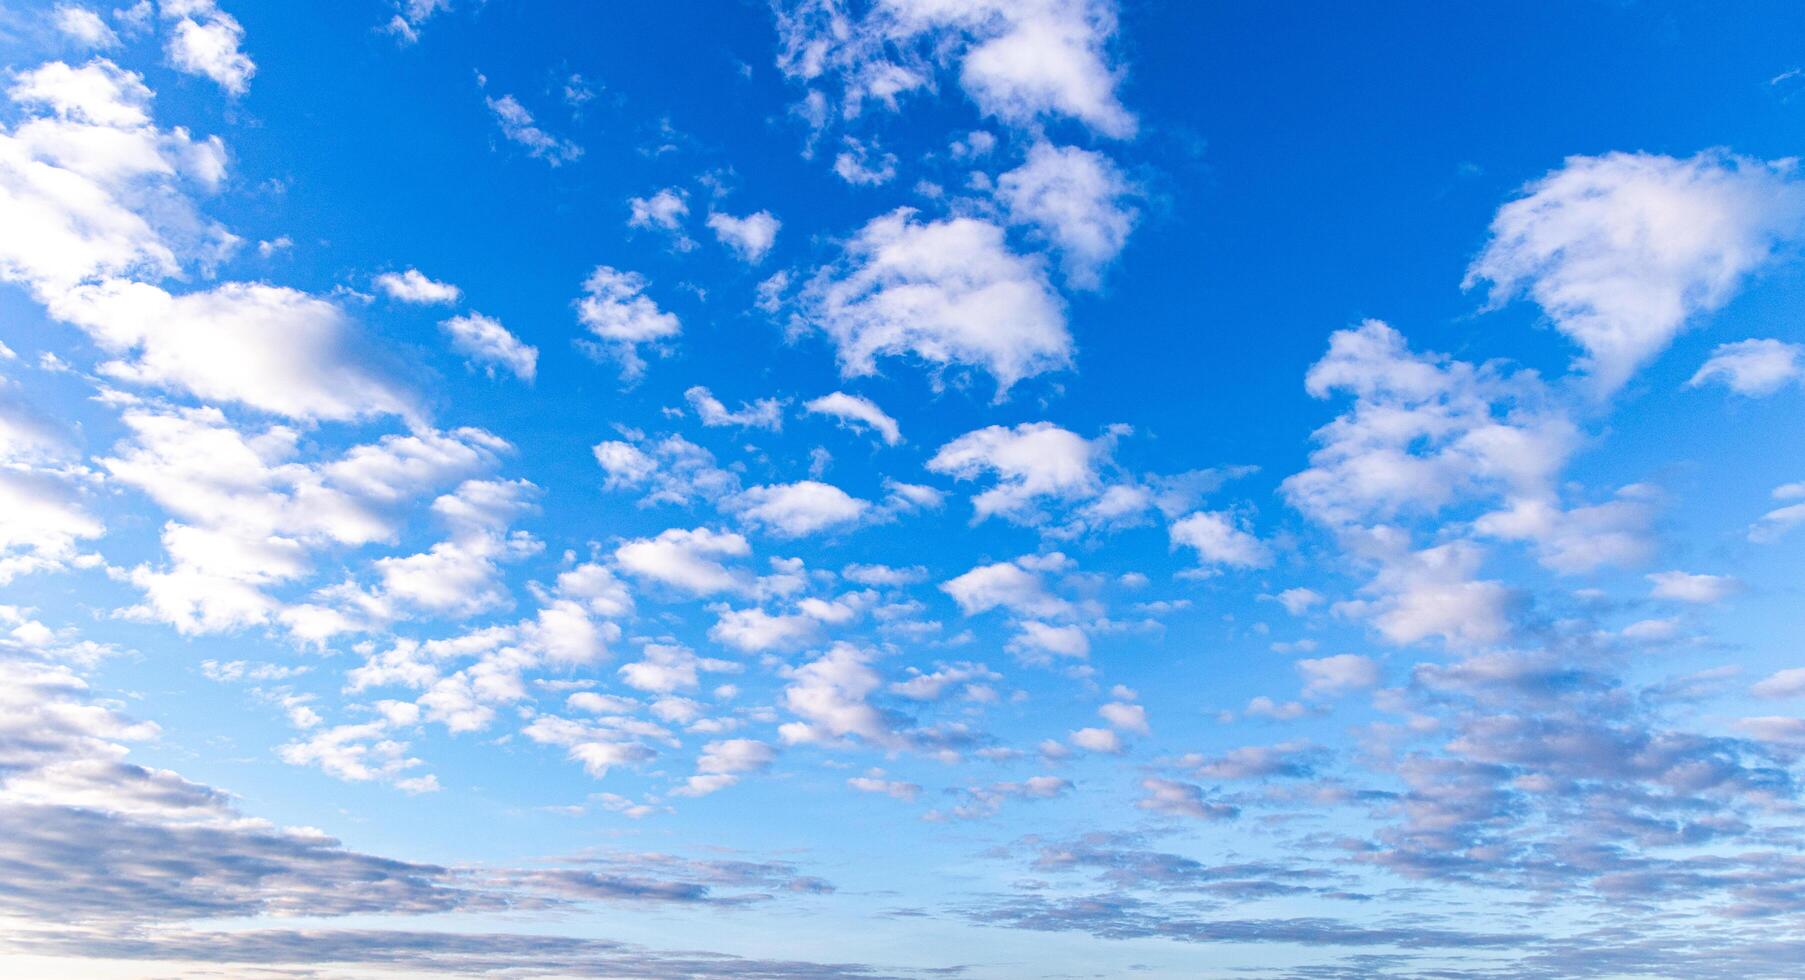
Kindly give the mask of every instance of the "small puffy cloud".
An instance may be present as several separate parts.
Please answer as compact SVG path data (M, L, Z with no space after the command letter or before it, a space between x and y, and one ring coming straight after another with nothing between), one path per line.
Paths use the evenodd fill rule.
M914 802L920 795L922 788L919 784L898 780L886 779L882 770L873 770L865 775L849 778L845 783L851 788L862 793L886 795L905 802Z
M870 667L870 653L848 643L836 643L819 658L793 670L783 696L784 706L801 720L780 726L779 733L786 744L833 743L852 735L882 747L901 744L890 717L867 700L882 684L877 672Z
M731 739L706 742L697 762L696 774L690 777L684 785L673 792L682 796L702 796L734 785L744 774L767 769L776 758L777 750L769 744L751 739Z
M815 617L800 613L790 614L773 614L756 607L742 609L723 609L717 621L709 630L708 637L716 642L749 653L796 649L818 641L822 638L821 621Z
M58 31L78 44L94 49L108 49L118 47L120 43L118 36L99 14L90 9L72 4L60 4L53 10L53 21Z
M1380 675L1378 664L1370 658L1353 654L1343 654L1323 658L1299 660L1295 665L1304 682L1304 694L1308 697L1332 697L1352 691L1374 687L1379 683Z
M807 413L826 415L855 430L869 429L877 433L887 445L895 446L903 440L898 423L873 402L865 397L840 392L834 392L806 402L803 407Z
M456 285L431 279L416 269L410 268L401 273L388 272L376 276L374 282L379 289L397 301L415 304L451 304L459 301L462 293Z
M1713 604L1721 601L1740 591L1741 584L1733 577L1704 574L1694 574L1675 570L1646 575L1652 585L1650 595L1655 598L1698 604Z
M678 188L664 188L647 197L633 197L628 200L628 227L661 231L671 236L674 247L681 251L690 251L696 244L684 231L684 223L689 214L686 192Z
M1073 611L1071 603L1052 594L1046 587L1038 570L1025 566L1021 560L979 566L942 584L940 589L953 598L965 615L973 615L998 608L1003 608L1025 617L1066 617Z
M621 545L613 552L616 563L629 574L663 584L699 596L742 590L747 585L744 573L726 568L720 559L746 557L751 548L741 535L730 532L719 532L706 528L687 530L673 527L652 538L635 539Z
M1274 597L1292 616L1301 616L1310 609L1324 601L1323 597L1313 590L1302 587L1295 587L1283 591Z
M1252 534L1238 526L1234 516L1227 512L1197 512L1172 523L1169 530L1172 547L1187 547L1196 551L1204 567L1219 566L1238 568L1264 568L1272 563L1272 555L1267 546Z
M843 139L844 149L836 155L832 168L835 174L849 184L856 186L880 186L895 178L897 158L893 153L884 152L875 143L869 144L849 136Z
M817 481L807 480L794 483L751 487L736 496L731 506L742 519L787 537L800 537L826 530L854 525L871 509L870 502L850 496L838 487Z
M113 280L74 289L51 304L52 314L85 330L114 360L101 364L100 372L119 380L183 391L206 400L233 402L291 418L341 420L385 414L414 415L412 400L398 384L373 372L356 350L357 330L341 308L329 301L291 289L260 284L226 283L201 292L174 295L147 283Z
M1068 741L1074 746L1088 751L1107 754L1119 754L1125 751L1125 746L1119 734L1114 729L1090 727L1077 730L1070 734Z
M1494 306L1522 293L1533 299L1586 354L1576 365L1591 374L1603 394L1614 392L1644 363L1660 352L1695 317L1723 306L1749 275L1770 262L1780 244L1796 236L1805 217L1805 196L1789 162L1770 164L1716 150L1683 159L1640 153L1571 158L1496 213L1489 244L1467 272L1467 285L1489 282Z
M1787 503L1766 513L1749 529L1748 536L1749 540L1756 543L1770 543L1779 539L1794 526L1805 522L1805 481L1783 485L1772 491L1771 497L1777 501L1800 501L1795 503Z
M844 376L874 375L878 356L913 356L936 368L976 368L995 378L999 400L1021 379L1070 366L1073 347L1062 304L1037 261L1009 251L1002 228L980 219L962 217L922 223L911 208L902 208L868 222L847 244L845 261L818 274L803 291L804 319L833 341Z
M1147 719L1146 709L1141 705L1120 701L1103 704L1098 710L1098 715L1114 728L1124 731L1145 735L1152 734Z
M761 262L774 245L782 223L766 209L739 218L722 212L711 213L707 219L707 226L714 231L719 241L734 251L743 261L753 264Z
M257 69L251 58L240 50L245 32L237 20L220 9L213 0L164 0L159 5L163 18L173 20L165 45L165 53L171 66L182 72L209 78L231 95L243 95Z
M1044 663L1053 657L1080 659L1088 657L1090 650L1089 636L1077 625L1052 625L1036 620L1025 620L1017 624L1017 633L1008 640L1007 649L1026 663Z
M774 398L759 399L751 403L742 402L738 411L729 410L706 386L697 385L685 390L684 397L705 427L734 427L780 431L782 426L784 402Z
M995 485L973 497L974 521L995 515L1020 523L1034 524L1045 518L1039 504L1046 500L1069 500L1096 495L1101 485L1098 466L1109 454L1109 437L1091 441L1046 421L1009 427L995 425L970 432L944 445L926 464L930 471L968 480L994 473Z
M512 95L504 95L498 98L485 97L485 103L506 139L524 148L530 156L544 161L553 168L580 158L584 151L582 147L569 140L554 136L536 125L533 115Z
M1090 289L1098 286L1102 270L1123 250L1138 214L1126 201L1131 188L1116 166L1104 154L1074 147L1057 147L1043 141L1032 147L1023 165L998 177L996 193L1012 224L1032 226L1059 251L1066 278L1075 287Z
M1710 357L1688 382L1688 387L1697 387L1714 382L1722 383L1736 393L1751 397L1762 397L1773 394L1789 384L1805 379L1805 346L1772 339L1750 339L1717 346Z
M477 312L445 320L439 325L450 337L453 350L465 356L474 364L480 365L492 376L498 366L522 380L530 382L535 378L538 349L524 343L497 320Z
M644 293L647 283L643 276L604 265L596 267L584 284L585 295L577 301L578 319L597 339L599 351L619 360L623 378L630 381L642 375L646 366L638 352L641 345L655 344L677 336L681 331L681 323L675 315L663 311Z

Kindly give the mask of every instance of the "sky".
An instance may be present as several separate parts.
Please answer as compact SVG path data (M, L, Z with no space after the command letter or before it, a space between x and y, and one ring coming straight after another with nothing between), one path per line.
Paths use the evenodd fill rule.
M1229 4L1104 0L455 0L0 2L0 972L10 976L1002 978L1035 977L1784 977L1805 960L1805 169L1805 40L1794 4L1674 2Z

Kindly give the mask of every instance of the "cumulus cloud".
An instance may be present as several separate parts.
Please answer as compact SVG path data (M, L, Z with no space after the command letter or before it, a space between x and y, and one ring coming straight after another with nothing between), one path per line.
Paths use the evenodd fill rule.
M1012 224L1030 225L1059 251L1067 281L1079 288L1094 289L1099 285L1102 271L1123 249L1138 217L1136 209L1126 202L1131 188L1116 166L1104 154L1075 147L1058 147L1044 142L1033 145L1024 164L998 177L996 193Z
M994 425L965 434L941 447L926 465L929 470L966 480L994 474L995 485L973 497L974 521L998 515L1015 522L1033 524L1045 519L1040 504L1048 500L1066 500L1091 496L1099 492L1101 481L1097 466L1108 457L1111 437L1091 441L1047 421L1009 427Z
M747 215L738 217L722 212L710 213L706 222L721 243L727 246L742 260L751 264L759 264L774 246L781 224L769 210L761 210Z
M889 0L871 5L856 19L839 0L795 0L778 5L781 68L791 77L812 85L831 79L840 86L844 114L855 117L868 102L895 109L901 96L930 87L936 67L949 63L956 68L961 87L983 113L1022 127L1051 116L1075 119L1112 138L1133 136L1137 120L1119 101L1116 91L1120 73L1109 52L1116 28L1114 5L1106 0L1028 0L1008 3L992 0L953 5L927 0Z
M386 272L375 277L374 282L377 287L393 299L410 304L452 304L461 300L462 292L455 284L433 280L416 269L410 268L400 273Z
M239 21L219 8L215 0L162 0L158 5L164 18L172 21L165 46L165 53L171 66L182 72L209 78L231 95L243 95L257 67L250 57L241 51L245 33Z
M872 401L864 397L839 391L805 402L803 408L807 413L826 415L835 419L841 424L856 431L868 429L877 433L887 445L895 446L902 441L899 424Z
M535 378L538 355L538 349L524 343L497 320L477 312L442 321L440 326L450 337L453 350L465 356L474 365L480 365L491 377L500 367L521 380L530 382Z
M869 502L851 496L839 488L819 481L806 480L794 483L751 487L739 494L731 505L741 519L786 537L800 537L857 524L872 509Z
M720 559L745 557L750 554L750 546L741 535L704 528L689 530L671 528L652 538L634 539L615 548L614 557L619 566L630 574L700 596L743 590L749 584L744 571L728 569Z
M1072 349L1063 306L1036 260L1009 251L1002 228L981 219L962 217L922 222L911 208L902 208L868 222L847 244L844 261L817 274L804 290L803 311L806 322L821 330L836 347L841 372L848 377L875 374L879 356L913 356L937 370L975 367L994 378L999 400L1022 379L1070 366Z
M730 410L704 386L696 385L686 390L683 395L705 427L729 426L753 429L781 430L783 417L784 402L774 398L759 399L751 403L742 402L738 411Z
M1235 515L1227 512L1204 512L1200 511L1172 523L1168 531L1173 548L1186 547L1195 551L1204 567L1259 568L1269 566L1273 560L1270 549L1255 536L1241 527Z
M620 362L623 380L633 381L643 374L646 364L639 354L641 345L656 345L681 333L681 324L677 316L661 310L644 292L647 283L643 276L604 265L596 267L584 284L585 295L577 301L578 319L599 341L593 350L612 356Z
M1720 307L1796 233L1805 217L1805 197L1789 163L1770 164L1716 150L1683 159L1640 153L1571 158L1499 210L1491 226L1492 238L1466 274L1468 286L1489 281L1493 306L1526 294L1586 353L1575 365L1591 374L1602 394L1614 392L1695 318Z
M1717 346L1710 357L1688 381L1688 387L1697 387L1715 382L1721 383L1736 393L1751 397L1763 397L1774 394L1787 385L1805 378L1805 346L1769 339L1750 339Z

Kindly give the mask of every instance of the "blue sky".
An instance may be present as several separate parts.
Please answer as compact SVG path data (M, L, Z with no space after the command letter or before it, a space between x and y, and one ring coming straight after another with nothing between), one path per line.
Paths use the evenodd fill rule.
M186 1L0 4L0 964L19 975L974 977L1785 976L1804 956L1802 551L1805 252L1805 52L1788 5L1674 3L1255 5L969 0L564 4L526 0L373 0L321 5Z

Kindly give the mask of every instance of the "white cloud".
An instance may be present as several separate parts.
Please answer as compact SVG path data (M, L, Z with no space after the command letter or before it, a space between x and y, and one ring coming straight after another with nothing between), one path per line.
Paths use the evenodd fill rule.
M239 241L219 224L200 217L187 191L216 189L225 177L226 153L218 138L196 140L184 129L160 130L150 117L151 93L140 76L99 58L79 68L55 61L15 75L7 96L26 113L8 133L0 133L0 277L28 285L40 302L48 303L78 284L116 276L174 277L190 262L208 269L232 251Z
M485 97L485 102L505 137L526 149L529 156L543 160L553 168L580 158L584 152L582 147L569 140L554 136L538 126L530 112L512 95L504 95L499 98Z
M1341 654L1324 658L1298 660L1295 666L1305 683L1303 692L1305 696L1315 698L1336 696L1350 691L1374 687L1380 682L1379 665L1370 658L1352 654Z
M901 208L868 222L846 246L846 261L817 275L804 290L805 317L835 344L842 373L850 377L876 373L876 357L912 355L936 368L971 367L987 371L997 382L999 400L1021 379L1070 366L1073 347L1060 300L1047 281L1040 262L1009 252L1002 229L988 222L964 217L922 223L911 208Z
M1720 382L1739 394L1751 397L1762 397L1773 394L1788 384L1805 378L1805 346L1769 339L1750 339L1716 346L1709 360L1688 380L1688 387L1698 387L1714 381Z
M1007 427L995 425L970 432L946 444L926 463L928 470L970 480L994 472L997 483L973 498L974 521L997 515L1019 523L1036 524L1045 518L1038 504L1044 499L1067 500L1095 495L1101 486L1097 465L1108 458L1111 436L1089 441L1048 421Z
M681 333L681 323L675 315L663 311L643 293L647 283L643 276L603 265L596 268L584 284L585 296L578 301L578 318L600 342L600 348L620 361L623 379L632 380L643 374L645 363L638 353L640 345L660 343Z
M54 10L54 22L57 29L68 38L84 46L95 49L108 49L118 47L120 43L118 36L95 11L72 4L59 4Z
M101 365L100 372L116 379L183 391L205 400L235 402L290 418L343 420L391 413L415 418L414 399L395 382L369 369L370 360L354 348L359 333L341 308L326 300L285 287L230 282L202 292L174 295L150 284L110 280L77 287L49 304L53 316L82 328L103 350L117 358Z
M1088 657L1090 650L1090 640L1081 628L1075 625L1052 625L1036 620L1024 620L1017 624L1017 631L1007 643L1007 649L1026 663L1047 663L1052 656L1079 659Z
M436 281L422 274L419 270L410 268L401 273L387 272L375 277L374 282L376 286L395 300L415 304L449 304L458 302L462 294L460 289L452 283Z
M1794 526L1805 522L1805 481L1778 486L1771 495L1775 501L1801 501L1782 506L1769 511L1750 527L1748 534L1749 540L1756 543L1770 543L1779 539Z
M1098 287L1102 270L1121 252L1134 226L1138 212L1124 201L1132 189L1115 165L1103 154L1074 147L1059 147L1043 142L1033 145L1023 165L999 176L996 194L1012 224L1032 225L1059 250L1067 279L1073 286L1089 289Z
M1793 698L1805 696L1805 668L1790 668L1775 673L1751 686L1750 693L1758 697L1771 698Z
M893 180L896 174L897 157L892 153L884 152L875 143L869 144L849 136L843 139L844 150L836 155L832 168L835 174L849 184L856 186L879 186Z
M538 349L523 343L497 320L477 312L442 321L440 327L450 335L453 350L464 355L474 363L479 364L493 377L497 365L522 380L530 382L535 378Z
M614 553L615 561L627 572L700 596L743 590L747 584L744 572L726 568L719 559L744 557L750 554L750 546L741 535L730 532L719 532L704 528L689 530L672 528L653 538L634 539L619 546Z
M674 795L701 796L734 785L744 773L766 770L776 758L777 752L771 745L752 739L731 739L707 742L697 762L696 774L690 777L684 786L674 791Z
M867 700L880 686L880 677L870 666L870 654L848 643L837 643L818 658L789 672L790 680L782 698L788 710L802 720L781 725L778 733L786 744L833 743L852 735L881 746L895 746L898 740L886 715Z
M868 427L879 435L887 445L896 445L903 441L898 423L868 398L841 392L834 392L805 403L803 407L807 413L827 415L836 419L842 424L859 432Z
M1269 548L1255 536L1238 526L1234 515L1227 512L1204 512L1200 511L1172 523L1169 530L1173 548L1183 546L1195 550L1204 566L1225 566L1237 568L1262 568L1271 564L1272 556Z
M752 264L760 263L773 247L782 223L767 210L762 210L739 218L722 212L711 213L706 222L709 228L714 231L719 241L731 248L742 260Z
M1087 727L1072 732L1067 740L1074 746L1093 752L1109 754L1119 754L1125 751L1125 746L1119 734L1114 729L1091 727Z
M760 652L795 649L819 641L822 635L821 624L817 618L804 614L771 614L760 608L753 607L744 609L723 609L707 635L714 641L746 652Z
M843 88L843 113L855 117L867 101L897 108L898 97L930 86L936 61L949 61L957 65L961 86L982 112L1015 125L1028 126L1045 117L1074 118L1106 136L1129 137L1136 131L1136 119L1120 104L1116 92L1119 73L1108 52L1117 27L1113 5L1106 0L978 0L954 5L936 0L882 0L855 21L836 0L797 0L779 5L780 67L792 77L812 84L832 74ZM825 104L811 111L824 117Z
M808 480L787 484L750 487L734 498L731 506L742 519L784 536L799 537L823 531L857 524L872 507L868 501L852 497L837 487L817 481Z
M678 188L663 188L647 198L635 197L629 199L628 227L661 231L671 235L674 247L681 251L690 251L696 244L684 231L684 222L689 213L686 193Z
M1805 198L1788 162L1769 164L1716 150L1683 159L1645 154L1615 153L1599 157L1573 157L1499 210L1492 224L1492 239L1467 273L1467 285L1489 280L1493 306L1522 293L1533 299L1586 354L1576 365L1591 374L1602 394L1614 392L1643 364L1659 353L1697 315L1715 310L1730 299L1748 276L1769 262L1778 244L1796 235L1805 212Z
M1693 574L1675 570L1646 575L1652 585L1650 595L1655 598L1665 599L1696 604L1715 604L1740 591L1741 585L1734 577L1706 574Z
M707 387L698 385L685 390L684 396L704 426L711 427L729 426L780 431L782 426L784 402L774 398L759 399L751 403L742 402L739 411L730 411Z
M244 30L237 20L220 9L213 0L163 0L159 5L164 18L174 20L164 49L172 67L180 71L209 78L231 95L241 95L247 90L249 81L257 69L251 58L240 50L244 37Z
M1023 560L979 566L941 585L941 589L954 599L963 613L969 616L1002 607L1021 616L1036 618L1058 618L1069 616L1073 611L1072 604L1048 592L1038 570L1025 567Z
M1098 715L1114 728L1125 731L1143 735L1151 735L1145 708L1141 705L1118 701L1107 703L1099 707Z

